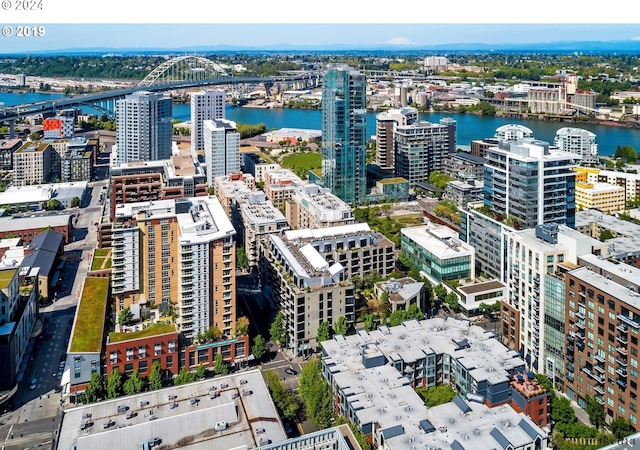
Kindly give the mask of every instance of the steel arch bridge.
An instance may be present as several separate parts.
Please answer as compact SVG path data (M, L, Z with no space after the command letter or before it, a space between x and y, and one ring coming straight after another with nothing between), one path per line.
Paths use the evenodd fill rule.
M171 58L154 69L139 83L139 87L145 88L180 82L195 82L203 80L231 78L231 76L217 63L201 56L190 55Z

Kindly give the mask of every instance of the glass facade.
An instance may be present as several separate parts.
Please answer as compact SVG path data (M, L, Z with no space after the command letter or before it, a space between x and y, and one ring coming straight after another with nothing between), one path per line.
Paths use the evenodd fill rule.
M402 251L406 252L415 263L419 270L424 272L439 282L445 280L455 280L472 276L471 272L472 262L472 256L465 256L443 259L439 257L427 249L418 244L404 234L401 241Z
M566 333L564 324L565 316L565 279L547 274L544 279L544 357L546 362L545 369L545 375L557 383L562 383L564 376L564 342Z
M364 201L366 194L366 154L365 150L366 126L366 80L365 75L359 72L345 69L327 71L323 79L322 106L322 129L323 133L322 152L322 176L324 184L332 193L348 203Z

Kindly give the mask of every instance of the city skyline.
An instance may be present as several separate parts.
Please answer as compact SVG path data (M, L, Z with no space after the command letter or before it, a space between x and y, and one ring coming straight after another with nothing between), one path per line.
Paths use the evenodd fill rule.
M35 39L23 39L13 36L3 38L2 54L41 52L106 51L148 50L165 51L195 51L203 48L216 49L252 50L267 49L335 50L358 49L398 49L407 50L456 44L464 45L475 44L498 47L567 42L604 42L637 41L640 47L640 24L587 24L571 23L565 24L467 23L448 24L438 23L414 24L326 24L318 23L306 24L245 23L237 24L46 24L46 34Z

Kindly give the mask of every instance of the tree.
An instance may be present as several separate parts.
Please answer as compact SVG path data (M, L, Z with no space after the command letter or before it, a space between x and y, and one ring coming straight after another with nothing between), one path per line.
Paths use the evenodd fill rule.
M204 363L200 363L196 371L196 377L199 379L204 379L206 374L205 368L203 364Z
M458 299L457 295L453 292L449 292L445 297L445 301L449 306L452 310L457 310L459 305L458 304Z
M229 373L229 369L227 364L224 360L221 353L217 353L214 360L214 370L215 374L220 375L225 375Z
M36 141L40 139L40 133L36 132L32 132L34 133L29 134L29 140L34 141Z
M349 325L345 316L340 316L334 325L335 334L342 335L347 335Z
M150 374L148 378L149 390L157 390L162 388L162 371L159 361L154 361L152 365Z
M626 437L636 432L632 423L626 420L622 417L619 417L611 422L608 427L611 431L617 440L621 440Z
M257 335L254 339L254 343L252 349L252 353L254 357L258 361L262 359L266 352L266 343L264 339L261 335Z
M96 372L92 372L89 385L85 388L85 392L82 399L82 403L92 403L96 402L101 399L104 395L104 389L102 376Z
M552 419L556 424L561 423L569 424L577 422L576 416L569 399L565 397L557 397L552 400L551 415Z
M183 366L180 370L178 375L174 378L174 385L181 385L189 383L195 381L196 375L196 374L187 371L185 367Z
M235 335L238 336L242 336L248 334L249 330L249 319L244 316L240 316L236 322L235 329Z
M128 395L136 394L142 392L144 387L144 380L140 376L138 368L134 370L132 374L125 382L123 386L124 392Z
M247 268L249 264L248 259L246 255L245 248L241 246L240 246L236 248L236 263L237 267L242 269Z
M272 341L280 343L282 345L286 345L286 331L284 319L284 314L280 311L278 311L270 328L270 337Z
M418 390L418 394L424 399L425 405L429 407L433 407L447 403L451 402L455 396L456 392L451 386L447 385L440 385L431 387L425 390Z
M60 201L56 199L50 199L47 205L49 210L56 210L60 209L61 205Z
M210 342L214 342L218 340L222 337L222 332L217 326L213 325L205 332L204 339L205 341Z
M321 361L315 357L305 365L302 369L299 382L299 393L305 403L307 415L311 421L321 428L325 428L331 426L331 420L334 416L333 403L330 386L324 379L321 374Z
M292 419L298 411L300 405L298 403L295 395L291 389L286 389L282 384L277 374L271 370L267 370L264 374L267 383L272 397L275 404L285 418Z
M376 315L372 313L371 314L367 314L364 319L364 326L366 331L372 331L376 329L377 325L376 319Z
M126 308L122 310L121 310L119 314L118 315L118 323L121 327L128 324L132 319L133 315L129 307Z
M607 240L607 239L611 239L615 237L615 235L608 229L604 229L600 232L599 236L599 240L603 242Z
M447 289L441 284L439 284L434 288L434 292L437 297L442 300L446 297L447 293Z
M76 207L80 206L80 198L76 196L72 198L71 203L70 202L71 207Z
M115 367L111 373L108 377L107 384L107 399L112 399L117 397L121 394L122 386L122 375L118 367Z
M605 425L605 414L604 405L598 402L593 396L587 395L585 401L586 399L586 406L585 410L589 417L591 424L598 429Z
M318 346L321 342L329 340L331 337L331 326L329 322L327 321L322 321L318 327L317 336L317 340Z

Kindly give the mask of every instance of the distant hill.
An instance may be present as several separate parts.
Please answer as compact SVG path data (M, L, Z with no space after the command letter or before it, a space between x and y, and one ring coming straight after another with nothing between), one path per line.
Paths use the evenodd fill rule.
M402 53L425 52L536 52L559 53L571 53L575 52L590 53L633 53L640 52L640 40L626 40L624 41L562 41L542 43L516 44L507 43L499 44L467 43L456 43L426 46L418 45L394 45L384 44L365 46L361 45L357 46L342 44L325 45L321 47L284 44L265 46L246 46L242 47L230 45L198 46L174 48L114 48L108 47L70 48L53 50L34 51L27 53L32 56L63 55L95 55L102 56L111 54L115 55L196 53L198 54L228 52L232 53L288 52L361 52L365 53L376 52ZM3 53L7 55L21 55L25 52Z

